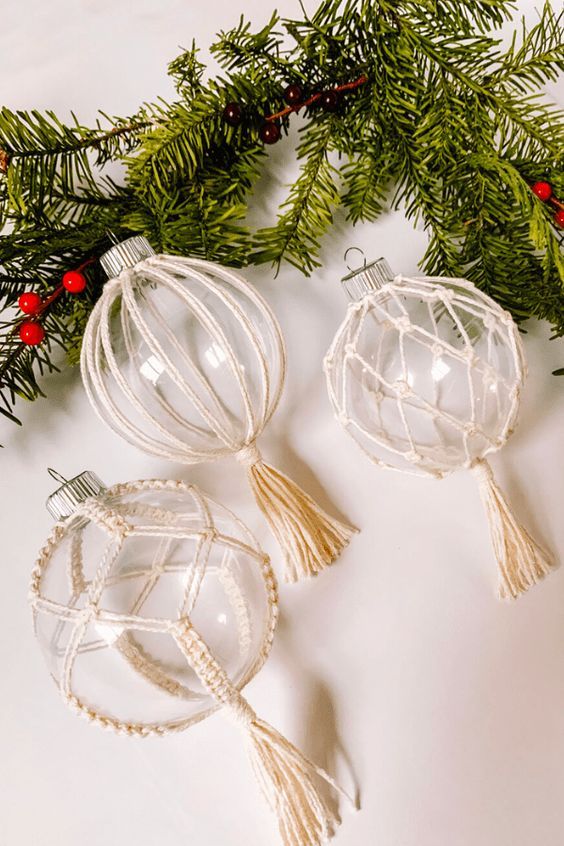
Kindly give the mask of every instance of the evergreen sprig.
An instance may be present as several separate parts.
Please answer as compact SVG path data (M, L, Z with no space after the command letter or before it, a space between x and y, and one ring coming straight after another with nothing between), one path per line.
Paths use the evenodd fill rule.
M59 347L71 362L78 359L84 326L104 282L98 263L88 265L88 290L78 297L60 295L42 315L47 340L37 348L19 343L17 298L24 289L46 296L60 283L61 274L108 249L107 229L119 237L144 233L159 250L201 256L234 265L288 261L307 275L318 266L321 241L339 205L352 223L375 220L386 208L399 207L426 228L430 240L422 264L427 272L469 277L521 320L534 316L551 321L555 336L564 334L562 234L554 226L551 209L531 194L531 182L549 180L557 197L564 198L562 114L540 96L540 89L563 71L562 19L546 1L534 27L520 27L506 48L493 32L512 14L512 4L499 0L324 0L314 14L290 21L275 14L257 31L243 18L231 29L220 32L211 50L223 70L209 79L194 43L168 66L178 94L176 101L144 104L133 117L116 118L102 113L94 126L85 126L73 115L65 122L52 112L0 110L0 225L6 232L0 238L0 413L15 421L14 401L40 395L40 374L63 365ZM281 111L285 86L297 82L307 96L365 76L368 81L345 95L337 112L328 114L315 103L304 109L296 151L300 169L274 221L253 232L247 222L248 201L268 161L259 133L266 118ZM241 123L233 128L223 118L225 104L236 101L244 111ZM107 173L118 162L125 176L118 185ZM293 118L285 114L279 122L284 139Z

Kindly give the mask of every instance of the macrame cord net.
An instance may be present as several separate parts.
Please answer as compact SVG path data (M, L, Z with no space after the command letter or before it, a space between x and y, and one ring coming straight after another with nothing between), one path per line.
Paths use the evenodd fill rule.
M290 582L317 574L337 558L356 530L326 514L317 503L286 475L263 460L256 441L277 407L286 375L286 354L280 327L268 304L242 277L228 269L203 260L153 254L145 239L135 238L142 246L134 257L119 254L118 275L107 283L87 325L82 346L81 368L86 392L97 414L119 434L143 450L163 458L190 464L234 455L245 468L256 501L283 552L286 566L285 577ZM211 380L150 299L142 294L145 286L159 287L178 298L179 306L191 312L215 356L228 365L244 407L244 435L235 425ZM150 397L157 402L158 413L150 411L118 361L110 326L116 307L120 309L120 340L131 358L135 352L135 337L146 343L159 370L169 375L178 397L189 402L199 417L197 424L180 414L176 404L157 391ZM250 353L259 384L239 360L222 320L210 303L219 306ZM274 345L279 372L272 376L268 352L257 322L267 326ZM212 434L214 443L203 448L198 440L203 426ZM240 304L243 296L258 319L254 321ZM191 291L195 283L210 298L209 302ZM140 255L149 256L131 266L123 266ZM110 249L123 252L129 242ZM258 394L261 399L258 405L252 399Z
M502 447L512 432L517 419L521 389L525 374L524 352L513 318L466 279L438 277L412 278L399 275L349 305L347 315L335 337L324 362L329 394L337 419L359 444L371 461L382 467L442 478L454 469L469 468L476 477L488 519L498 569L500 598L516 598L549 573L553 565L550 555L536 543L516 519L495 480L486 456ZM463 367L468 390L468 414L462 419L441 407L438 382L433 382L433 394L427 399L411 387L406 349L408 340L429 356L434 368L445 354ZM513 378L507 379L476 354L472 340L459 314L459 308L482 322L487 333L485 345L489 361L497 335L501 333L513 361ZM350 382L360 370L374 383L370 395L373 417L371 427L359 420L350 407ZM400 378L386 379L383 364L386 330L397 332L397 353L400 363ZM432 446L422 446L412 432L409 410L428 414L433 429ZM493 435L480 422L478 398L484 402L497 403L497 411L504 419L500 430ZM401 440L389 438L382 414L383 400L395 402L401 433ZM359 340L368 319L377 321L383 330L375 335L369 362L359 350ZM449 443L456 431L461 458L458 467L441 466L440 456L448 451ZM417 298L426 308L426 318L421 324L413 322L404 302L411 297ZM440 317L449 317L456 330L458 344L454 345L440 335L438 324ZM481 445L479 458L473 450L478 439ZM503 406L502 391L509 401Z
M143 491L183 491L192 495L206 521L205 529L196 531L176 525L174 514L139 503L121 504L118 511L96 498L86 499L73 515L101 528L108 538L93 579L85 579L82 558L82 533L76 531L70 544L66 569L71 599L64 605L42 594L42 582L54 554L68 534L68 522L58 521L39 555L32 574L30 597L35 626L40 615L47 615L58 621L53 640L59 641L64 623L72 623L72 634L59 649L63 661L58 690L67 704L86 719L119 733L137 736L162 735L186 729L220 709L230 715L247 737L251 763L263 795L276 816L284 846L315 846L327 842L339 820L316 786L318 776L352 802L329 775L302 755L286 738L258 717L240 691L263 665L271 649L278 612L277 585L268 557L239 539L221 533L215 526L206 503L214 501L182 482L148 480L116 485L107 491L108 498ZM240 549L255 559L262 574L268 601L268 622L258 657L238 684L234 685L191 621L191 609L195 606L207 563L207 552L211 543L220 544L227 551ZM169 635L216 704L189 718L163 722L127 722L82 699L73 687L73 669L78 657L85 652L114 648L129 667L145 680L173 698L190 699L195 694L168 674L164 665L139 645L133 632L151 632ZM106 587L132 575L114 576L113 567L127 538L157 537L163 539L143 586L128 613L117 613L104 608L103 594ZM176 618L170 619L153 618L142 615L143 607L161 577L172 569L167 560L167 547L172 537L196 540L196 552ZM239 647L243 652L249 648L249 610L225 555L220 575L237 621ZM109 646L108 639L88 640L85 634L93 621L116 633ZM76 607L80 596L85 596L83 607ZM233 514L229 515L241 526L246 527ZM134 516L145 522L128 522Z

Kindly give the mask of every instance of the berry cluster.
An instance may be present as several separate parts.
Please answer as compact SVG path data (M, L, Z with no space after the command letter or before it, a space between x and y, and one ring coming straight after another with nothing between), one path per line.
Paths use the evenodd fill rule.
M275 143L281 138L280 119L293 112L297 112L300 108L310 106L316 103L326 112L335 112L339 107L342 97L347 91L351 91L366 83L369 79L363 75L353 82L344 84L332 89L316 92L304 99L305 94L302 86L296 83L288 85L283 94L283 99L288 106L275 114L267 116L259 130L259 136L262 142L270 145ZM227 103L223 111L223 120L230 126L235 127L240 124L244 116L243 107L235 101Z
M64 290L74 295L81 293L86 288L87 280L83 270L91 261L91 259L76 270L67 271L63 276L60 284L45 300L37 293L33 291L28 291L21 294L18 301L19 308L23 314L28 315L30 319L22 321L18 326L18 334L21 342L30 346L37 346L45 339L45 331L40 321L40 317L43 313L60 295Z
M554 217L554 221L559 228L564 228L564 203L554 197L552 187L547 181L537 181L531 187L531 189L536 196L544 203L550 203L556 210Z

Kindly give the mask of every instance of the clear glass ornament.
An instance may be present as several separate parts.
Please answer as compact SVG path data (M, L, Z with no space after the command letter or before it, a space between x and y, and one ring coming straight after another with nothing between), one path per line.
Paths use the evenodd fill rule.
M238 452L259 435L277 405L283 386L285 355L279 326L267 304L241 276L208 261L156 254L144 238L135 237L110 249L101 259L108 274L121 273L120 278L108 281L97 317L91 324L93 339L87 329L85 350L90 349L90 367L83 366L84 385L97 411L111 427L134 444L153 454L174 457L187 463L212 459Z
M257 502L284 553L287 581L316 575L338 557L354 530L327 514L294 481L264 461L256 442L279 402L285 375L285 350L280 328L266 301L243 278L231 270L204 260L155 254L145 238L135 236L113 247L100 258L109 279L89 318L82 343L81 365L84 387L95 410L112 429L145 452L185 463L208 461L232 455L247 468L247 476Z
M283 844L288 844L288 832L299 833L299 841L321 846L340 822L318 785L319 778L343 794L336 782L255 712L240 690L259 670L270 652L277 615L277 586L267 557L261 552L250 532L235 516L193 486L173 481L142 481L117 485L107 490L94 474L86 472L63 484L48 500L48 509L58 521L40 553L32 574L31 593L35 630L53 677L68 705L94 723L132 736L161 735L186 728L221 708L243 731L256 780L277 821Z
M133 483L106 490L93 474L86 473L62 485L50 502L54 514L67 517L56 529L57 536L45 564L34 580L35 631L53 678L70 704L121 724L139 726L168 726L202 719L216 704L170 634L171 624L188 617L236 688L242 688L262 665L271 639L274 617L269 584L264 568L266 559L249 531L234 515L194 487L174 482ZM129 527L122 537L119 532L123 522ZM81 502L85 490L89 498Z
M516 423L525 370L524 354L516 325L509 314L467 280L436 277L413 278L394 276L383 258L354 270L342 280L351 300L344 320L337 332L324 363L328 391L337 419L375 464L407 472L430 474L439 478L463 467L474 471L488 518L498 570L500 598L515 598L549 573L554 561L517 520L496 482L486 456L503 446Z
M510 315L470 282L456 279L394 277L384 259L345 276L344 283L352 300L325 361L329 394L340 422L375 462L398 469L421 471L440 476L471 464L502 446L515 424L524 373L524 361L518 330Z

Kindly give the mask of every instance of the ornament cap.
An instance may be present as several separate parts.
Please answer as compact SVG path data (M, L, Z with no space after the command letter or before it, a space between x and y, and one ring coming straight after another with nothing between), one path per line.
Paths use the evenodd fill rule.
M143 236L133 236L125 240L114 245L100 257L100 263L108 278L111 279L116 278L122 270L133 267L139 262L155 254L155 252L148 240Z
M49 469L50 475L58 481L63 481L60 487L51 494L46 501L46 508L54 519L58 521L65 519L71 516L79 505L87 499L94 496L98 496L106 491L106 487L96 474L91 471L85 471L69 480L65 479L53 470Z
M356 301L368 294L380 289L385 284L394 280L394 274L385 258L381 257L374 261L366 264L366 259L362 266L353 270L342 278L341 282L345 291L351 300ZM356 248L349 248L345 254L345 258L349 251Z

